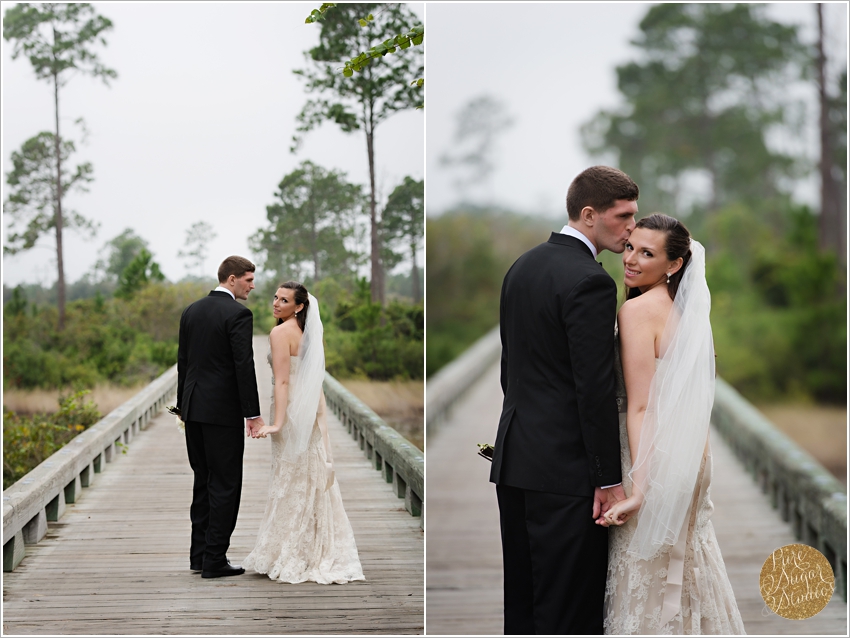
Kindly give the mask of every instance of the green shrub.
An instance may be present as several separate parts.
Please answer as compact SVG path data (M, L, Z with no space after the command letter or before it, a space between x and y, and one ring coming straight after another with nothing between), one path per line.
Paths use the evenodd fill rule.
M19 298L13 306L4 308L4 387L35 388L61 388L77 383L89 386L101 381L125 385L151 380L176 363L180 315L185 307L208 292L199 284L149 284L126 299L105 299L101 296L68 303L65 328L61 333L56 330L56 307L31 304L29 312L21 312L22 303Z
M3 422L3 445L4 459L3 488L6 489L58 450L77 435L98 421L101 417L95 405L90 401L84 400L89 390L80 390L59 398L59 411L51 415L37 414L31 416L21 415L4 409Z

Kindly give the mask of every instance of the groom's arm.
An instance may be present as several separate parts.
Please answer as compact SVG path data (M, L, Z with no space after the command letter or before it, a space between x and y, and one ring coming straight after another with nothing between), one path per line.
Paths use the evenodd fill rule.
M594 486L598 487L614 485L622 481L621 469L618 416L615 398L614 355L614 323L616 311L616 285L607 273L601 272L588 276L575 287L564 303L562 311L568 341L582 436Z
M503 280L500 296L499 324L501 345L502 345L500 365L500 381L503 392L503 395L507 395L508 363L508 355L506 338L505 315L505 296L507 284L507 279L510 273L510 269Z
M241 307L237 315L231 319L228 330L233 358L241 408L243 417L248 418L257 417L261 413L259 401L252 345L253 331L253 314L249 309Z
M178 371L177 390L176 407L181 410L183 391L185 384L186 372L188 364L188 354L186 321L185 317L187 309L182 312L179 326L178 345L178 354L177 361Z

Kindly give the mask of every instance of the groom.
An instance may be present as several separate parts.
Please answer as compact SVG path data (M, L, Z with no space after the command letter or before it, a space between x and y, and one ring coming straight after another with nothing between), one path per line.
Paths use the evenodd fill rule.
M189 305L181 316L179 334L177 404L184 422L189 461L194 474L193 497L190 513L192 526L190 556L190 570L201 571L204 579L243 574L245 569L229 564L226 554L236 522L241 496L244 442L243 427L245 418L248 436L264 425L260 410L252 347L253 316L251 311L235 300L246 300L254 285L254 264L245 258L232 256L224 260L218 270L219 286L205 297Z
M514 263L504 279L500 300L501 380L504 398L490 478L495 483L500 511L503 550L505 634L602 634L604 592L607 573L607 529L594 520L622 497L618 412L615 398L614 333L617 286L596 259L602 249L621 254L633 229L639 188L624 172L605 166L594 166L577 175L567 193L568 224L546 242L526 252Z

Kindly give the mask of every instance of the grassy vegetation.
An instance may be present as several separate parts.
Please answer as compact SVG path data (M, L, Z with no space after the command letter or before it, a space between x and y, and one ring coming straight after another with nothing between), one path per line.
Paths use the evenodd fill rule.
M6 409L21 414L27 415L52 413L56 411L59 400L66 391L55 389L26 389L12 388L5 391L3 395L3 404ZM148 384L142 383L137 385L123 386L107 383L97 383L90 392L90 399L102 414L107 414L134 396Z
M345 387L367 405L389 425L395 429L419 449L424 451L424 381L377 381L349 379L341 382Z
M847 411L845 407L804 404L761 404L758 408L772 423L813 456L827 469L846 485L847 477Z

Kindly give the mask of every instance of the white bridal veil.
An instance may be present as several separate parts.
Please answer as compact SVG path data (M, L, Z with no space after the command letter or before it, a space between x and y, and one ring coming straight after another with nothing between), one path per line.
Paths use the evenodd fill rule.
M709 319L710 295L705 278L705 250L700 243L692 239L690 244L692 255L683 275L662 339L658 366L650 387L648 404L641 430L638 454L630 475L637 489L642 489L644 500L639 513L635 532L628 551L647 561L662 547L676 544L686 524L707 439L715 386L715 366L713 340Z
M306 451L317 416L325 371L325 360L323 346L323 325L321 321L318 301L312 294L308 294L309 304L307 311L307 317L299 350L299 362L297 372L292 376L291 397L287 410L287 420L281 432L284 441L282 457L288 461L294 461Z

